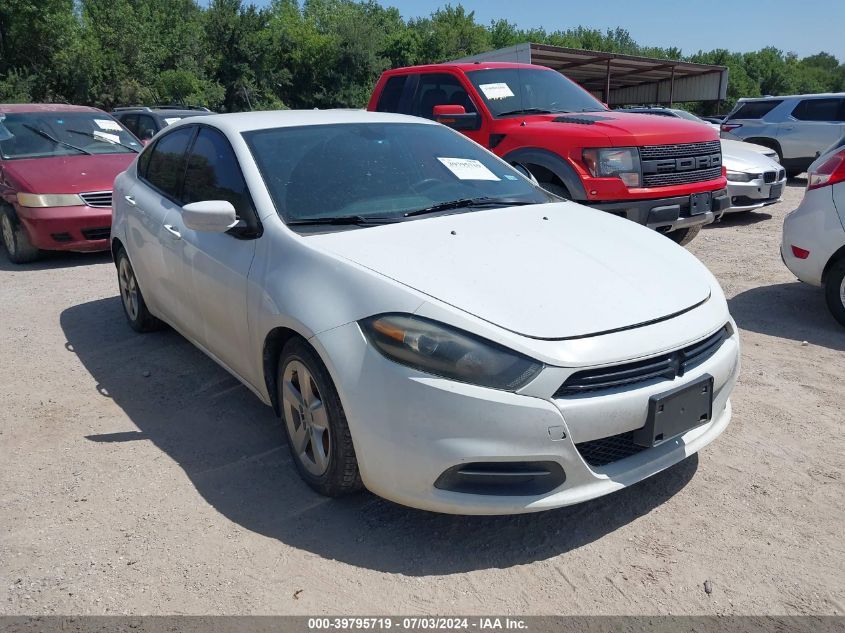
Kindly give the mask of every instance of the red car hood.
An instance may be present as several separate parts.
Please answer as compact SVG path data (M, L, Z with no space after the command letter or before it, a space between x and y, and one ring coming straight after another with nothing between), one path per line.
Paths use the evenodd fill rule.
M642 114L607 111L607 112L556 114L513 118L514 129L513 134L542 132L543 135L562 135L572 138L585 140L591 136L598 146L605 139L613 146L639 146L714 141L719 139L718 133L708 125L677 118ZM590 147L593 143L588 142L582 144ZM520 126L524 120L526 126Z
M5 161L2 165L3 174L6 180L18 191L37 194L72 193L112 190L115 177L127 168L135 157L135 153L63 156Z

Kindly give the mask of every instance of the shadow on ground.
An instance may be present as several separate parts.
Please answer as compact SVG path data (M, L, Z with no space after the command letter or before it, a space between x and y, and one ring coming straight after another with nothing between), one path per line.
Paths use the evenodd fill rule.
M0 246L0 271L26 272L82 266L111 262L111 255L109 251L101 251L88 253L78 252L44 251L36 262L24 264L15 264L10 261L5 250Z
M773 217L771 214L763 211L747 211L749 212L730 213L726 214L718 221L705 226L704 228L708 230L713 229L750 225L769 220Z
M340 500L329 500L316 495L299 478L288 455L283 429L269 408L263 405L254 395L172 330L140 336L127 327L118 297L73 306L60 315L68 353L75 353L98 383L90 398L109 397L124 410L139 431L88 436L90 441L108 443L151 441L180 465L204 499L228 519L246 528L328 559L336 559L352 565L415 576L448 574L487 568L502 568L543 559L586 545L643 516L676 494L690 481L698 466L697 455L635 486L597 500L569 508L537 514L506 517L461 517L429 513L401 507L367 493Z
M822 290L797 281L795 282L771 285L754 288L741 293L728 300L730 311L740 328L780 338L801 341L833 349L845 351L845 328L838 324L828 310Z

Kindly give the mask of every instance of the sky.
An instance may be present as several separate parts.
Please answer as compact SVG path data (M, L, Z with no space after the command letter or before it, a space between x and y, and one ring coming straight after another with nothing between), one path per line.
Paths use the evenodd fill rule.
M504 18L522 28L542 27L549 31L581 26L604 30L618 26L626 29L640 45L665 47L676 46L686 54L719 48L742 52L753 51L771 45L786 52L792 51L803 57L825 50L845 62L845 38L842 33L845 22L845 0L813 0L809 2L794 0L758 0L750 2L722 0L552 0L490 0L478 1L467 0L460 2L466 9L475 11L476 21L485 25L494 19ZM397 7L405 18L427 16L448 2L444 0L378 0L382 5ZM269 4L270 0L252 0L259 5Z

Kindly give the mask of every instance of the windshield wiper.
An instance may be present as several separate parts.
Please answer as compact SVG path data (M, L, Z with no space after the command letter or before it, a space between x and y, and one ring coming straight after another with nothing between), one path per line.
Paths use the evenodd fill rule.
M64 146L72 149L87 155L92 155L91 152L66 142L57 139L47 132L45 131L25 123L23 123L22 126L39 135L49 140L58 145Z
M478 197L474 198L464 198L440 203L427 207L411 211L405 213L403 217L410 217L434 213L452 209L476 207L505 206L515 206L537 204L539 203L535 201L529 201L490 197Z
M397 218L374 216L365 216L355 215L353 216L321 217L311 218L299 218L290 220L285 223L289 226L316 225L373 225L393 223L402 221L402 218Z
M563 112L558 110L552 110L537 108L526 108L522 109L517 109L500 113L496 116L505 116L521 114L543 114L558 113Z
M136 153L140 152L139 150L129 145L107 138L95 135L95 134L83 131L71 129L67 129L68 132L77 134L92 138L95 140L117 145L121 146L130 150Z

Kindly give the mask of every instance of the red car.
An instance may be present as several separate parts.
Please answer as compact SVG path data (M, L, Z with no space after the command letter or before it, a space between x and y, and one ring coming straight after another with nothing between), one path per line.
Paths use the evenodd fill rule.
M677 119L612 111L579 86L556 71L532 64L486 63L451 63L394 69L384 72L375 88L367 109L374 111L397 112L435 120L460 131L510 163L526 168L544 188L562 197L624 217L657 230L682 243L690 241L702 226L719 218L729 204L718 133L705 124Z
M113 180L126 169L142 146L138 140L110 115L96 108L57 104L0 104L0 233L10 260L16 263L35 261L41 250L97 251L109 249Z

